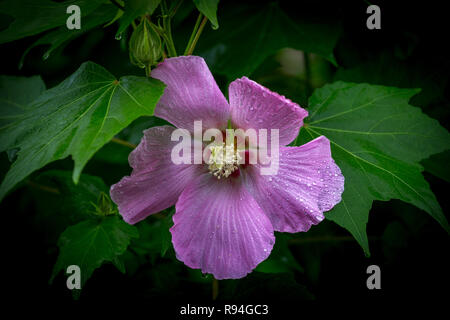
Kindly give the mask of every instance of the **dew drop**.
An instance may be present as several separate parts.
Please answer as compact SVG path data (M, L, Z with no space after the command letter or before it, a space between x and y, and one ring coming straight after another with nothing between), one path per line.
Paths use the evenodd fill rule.
M116 41L117 40L121 40L122 38L122 33L118 34L115 36Z

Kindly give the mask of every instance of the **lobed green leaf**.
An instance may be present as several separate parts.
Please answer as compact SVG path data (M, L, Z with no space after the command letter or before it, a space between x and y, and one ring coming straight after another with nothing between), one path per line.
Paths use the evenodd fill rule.
M14 122L0 128L0 151L16 148L21 149L17 154L17 159L12 165L0 187L0 199L19 182L34 171L39 169L51 162L71 155L75 163L73 175L73 181L77 182L83 167L92 156L98 150L134 120L143 115L149 116L153 114L154 109L164 89L164 84L158 80L133 76L126 76L118 80L105 69L91 62L86 62L76 72L56 87L46 91L32 103L29 110Z
M341 169L345 177L345 189L340 203L325 216L350 231L368 255L369 247L366 231L369 211L374 200L398 199L414 205L424 210L440 223L442 227L449 231L448 223L432 191L421 173L424 169L417 163L433 154L450 148L450 134L435 120L428 117L418 108L408 104L409 99L420 91L416 89L403 89L375 85L335 82L315 91L309 101L309 115L304 128L299 136L300 140L307 141L321 135L326 136L331 142L333 157Z

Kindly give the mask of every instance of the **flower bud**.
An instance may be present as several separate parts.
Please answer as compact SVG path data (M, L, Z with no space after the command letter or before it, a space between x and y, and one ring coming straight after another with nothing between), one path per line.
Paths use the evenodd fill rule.
M144 68L153 65L158 61L162 54L162 46L160 37L156 30L146 18L143 18L140 23L134 31L130 39L129 45L130 59L131 62L139 67Z
M92 213L98 216L105 216L117 214L117 210L115 206L112 202L109 196L103 192L100 192L100 194L98 198L97 203L91 203L93 206L95 210L92 211Z

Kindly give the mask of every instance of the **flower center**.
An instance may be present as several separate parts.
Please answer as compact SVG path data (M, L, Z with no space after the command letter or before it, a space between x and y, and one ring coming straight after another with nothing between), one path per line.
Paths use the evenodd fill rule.
M211 152L208 163L209 164L208 168L211 174L218 178L216 179L226 178L238 169L238 165L241 157L233 145L226 145L224 143L209 147Z

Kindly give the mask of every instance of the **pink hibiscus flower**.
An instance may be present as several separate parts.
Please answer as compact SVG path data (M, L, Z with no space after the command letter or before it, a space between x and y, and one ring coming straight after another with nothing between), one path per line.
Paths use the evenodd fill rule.
M331 156L329 139L321 136L300 147L284 147L295 139L308 113L297 104L245 77L233 81L229 87L229 104L221 92L202 57L184 56L164 60L152 73L153 77L165 83L167 87L155 110L155 115L166 120L175 126L154 127L144 131L144 137L128 159L133 172L111 187L111 195L125 221L132 224L175 204L176 212L173 217L174 225L170 230L177 258L188 266L213 274L216 279L234 279L243 277L269 256L275 242L274 231L294 233L307 230L324 219L323 212L328 211L340 201L344 186L344 178ZM200 119L205 129L214 128L225 130L230 119L233 128L250 129L279 129L279 167L277 175L261 175L260 164L243 164L231 163L230 171L217 177L209 164L174 164L171 159L172 149L179 141L171 141L171 134L177 127L193 132L194 122Z

